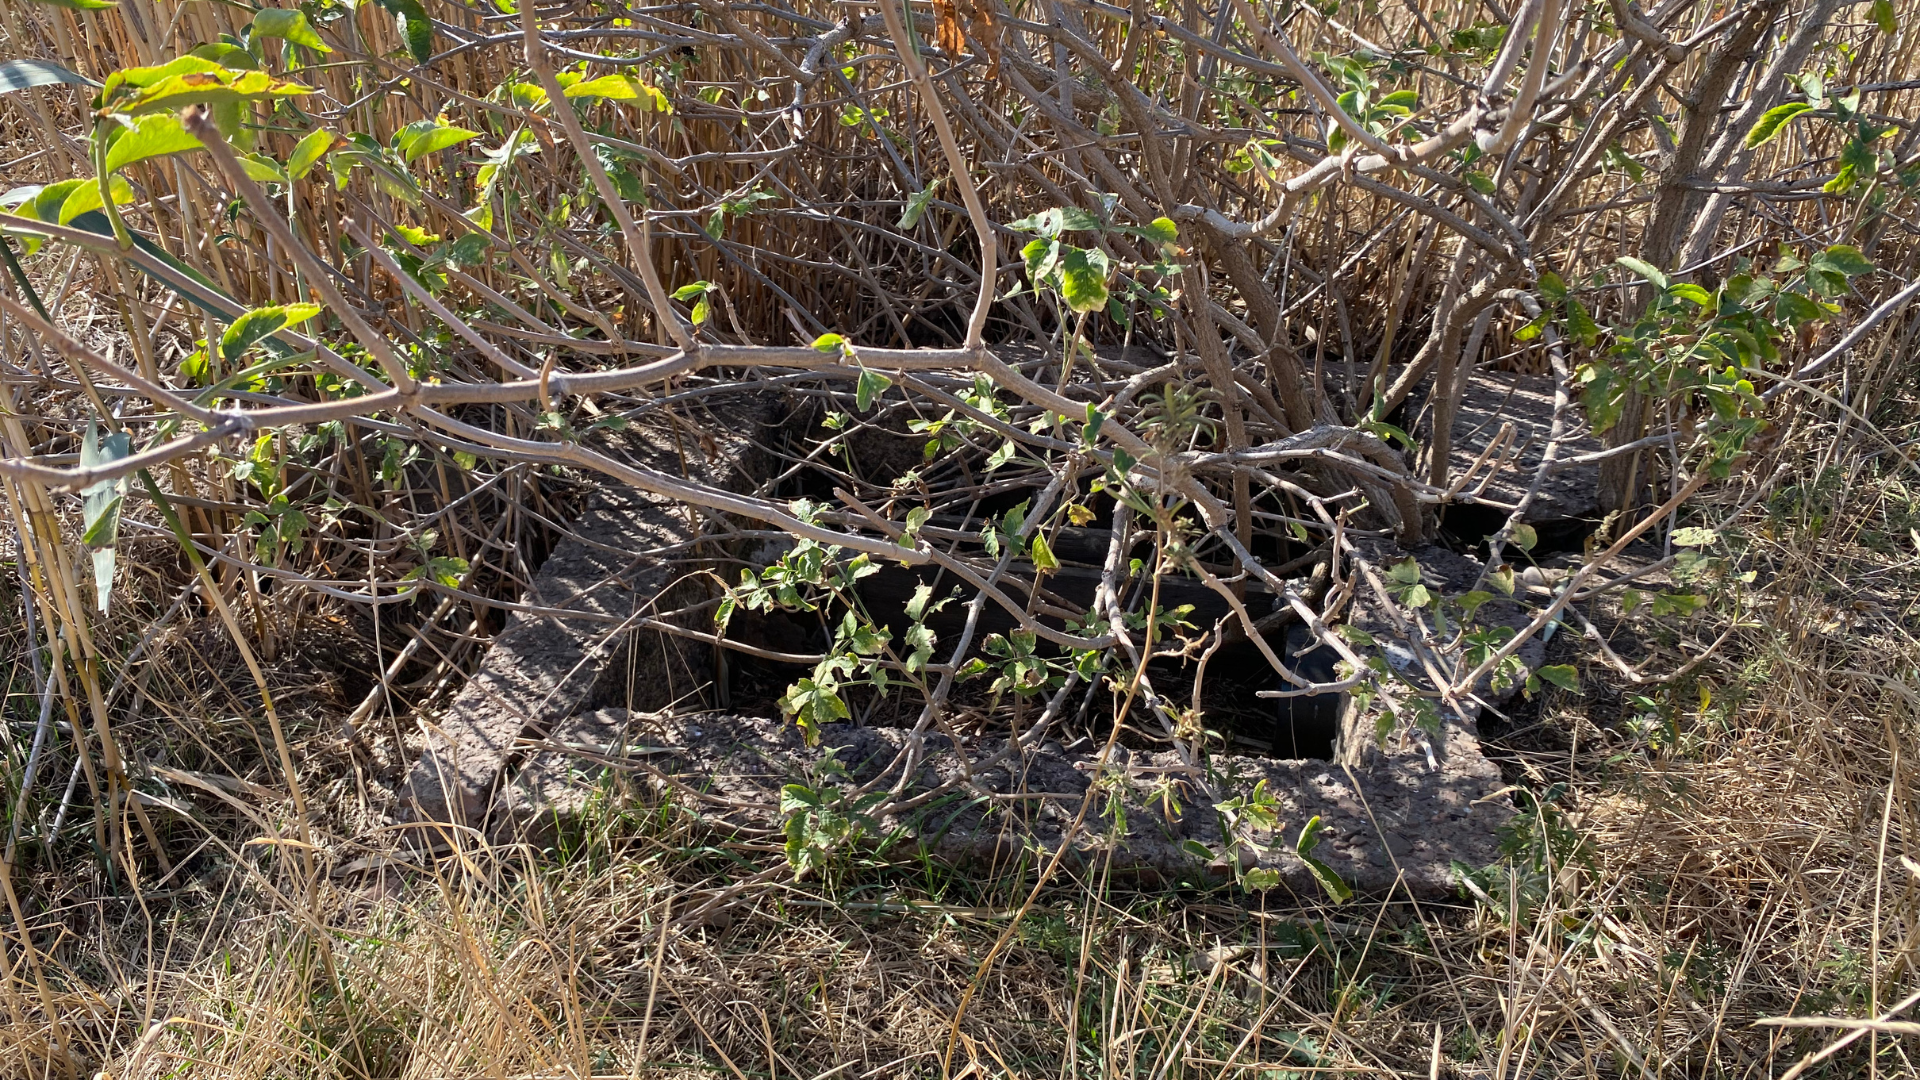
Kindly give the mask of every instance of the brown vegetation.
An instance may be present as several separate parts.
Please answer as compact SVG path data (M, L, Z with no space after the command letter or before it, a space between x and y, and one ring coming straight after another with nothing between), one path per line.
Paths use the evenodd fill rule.
M0 175L8 188L0 310L0 473L14 530L0 950L0 1069L11 1075L648 1076L1894 1076L1915 1074L1920 848L1914 837L1920 497L1913 474L1916 131L1912 4L1815 1L1355 5L718 3L518 9L396 0L278 10L157 0L0 5ZM1076 735L1176 751L1200 778L1223 740L1165 666L1238 640L1264 653L1273 687L1343 695L1337 753L1344 764L1476 718L1516 809L1503 862L1461 869L1458 898L1298 896L1252 873L1221 885L1146 890L1042 852L983 876L804 829L800 842L696 830L673 798L612 783L549 844L419 845L399 792L429 726L595 488L618 483L685 510L710 590L669 631L726 638L713 612L821 606L837 628L779 704L803 726L837 721L883 694L914 733ZM757 491L724 490L674 460L613 453L623 422L696 444L727 437L687 418L748 393L780 395L798 418ZM841 577L861 558L934 567L965 585L938 637L888 636ZM1439 541L1480 560L1470 589L1424 581L1398 554ZM1162 588L1218 598L1223 617L1191 628L1154 616ZM1091 545L1074 600L1042 589L1069 541ZM1289 665L1287 624L1340 656L1330 676ZM910 431L923 459L841 451ZM1480 618L1490 603L1522 612L1518 634ZM1478 399L1497 378L1531 393ZM1393 629L1356 633L1363 606ZM1104 827L1089 797L1074 830Z

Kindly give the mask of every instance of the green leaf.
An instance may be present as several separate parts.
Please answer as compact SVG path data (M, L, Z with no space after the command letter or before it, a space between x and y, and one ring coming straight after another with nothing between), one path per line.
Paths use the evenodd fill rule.
M409 165L419 158L477 137L479 132L442 123L436 120L421 120L409 124L394 134L394 147L401 151Z
M91 184L97 188L97 182L90 180L71 179L47 185L16 188L6 193L6 203L14 207L13 212L20 216L47 222L56 222L58 213L65 200L75 189L83 184Z
M829 333L818 336L811 344L812 349L825 353L832 353L840 351L846 346L847 342L843 335L835 333Z
M1468 185L1476 192L1484 196L1492 196L1497 189L1495 181L1490 177L1478 171L1469 171L1464 174L1464 178Z
M259 69L261 65L255 57L244 48L226 41L202 44L189 51L189 55L213 61L224 67L235 70L248 70Z
M711 317L711 303L708 296L703 293L691 310L689 316L693 326L701 326Z
M1060 564L1052 551L1043 534L1036 530L1030 544L1029 554L1037 570L1045 571L1058 569Z
M116 0L35 0L35 2L43 4L47 6L64 8L75 11L91 11L108 9L117 6Z
M1022 257L1028 276L1036 285L1050 278L1058 263L1063 246L1057 240L1037 239L1023 246Z
M95 578L97 607L103 613L109 610L118 528L127 482L124 478L97 481L82 490L85 528L82 540L91 552ZM131 452L131 436L124 432L117 432L100 439L96 423L90 419L81 447L80 464L83 469L98 468L127 457Z
M914 229L923 217L933 198L935 188L931 185L910 195L897 225L899 229L905 231Z
M1257 867L1246 871L1240 877L1240 886L1250 892L1263 892L1279 886L1282 882L1282 877L1277 870Z
M288 160L285 170L293 180L303 179L324 154L344 141L331 132L322 129L311 132L298 142Z
M1873 0L1870 11L1872 19L1882 33L1890 36L1896 33L1897 27L1894 14L1894 10L1891 0Z
M460 581L470 570L469 560L454 556L438 556L429 560L426 569L433 579L444 586L451 588L457 588Z
M864 413L870 409L876 396L885 392L892 384L889 378L880 373L862 368L858 377L856 388L856 402L857 410Z
M1410 90L1400 90L1388 94L1382 97L1375 107L1376 110L1383 110L1394 111L1401 115L1409 113L1418 106L1418 95L1416 91Z
M1622 151L1616 143L1608 147L1605 153L1605 159L1609 166L1625 171L1635 184L1644 179L1647 169L1639 161Z
M1103 227L1101 220L1091 213L1077 207L1058 207L1009 223L1008 228L1020 231L1035 232L1046 238L1052 239L1067 231L1100 231Z
M419 0L376 0L377 5L394 16L396 27L407 44L409 53L418 64L426 64L432 57L432 30L431 21Z
M1566 319L1568 332L1584 346L1591 347L1597 343L1601 330L1586 309L1577 299L1569 297L1566 302Z
M311 319L322 310L320 304L300 303L259 308L244 313L223 333L221 341L221 356L230 362L236 360L255 344L285 328Z
M1539 678L1556 686L1574 693L1581 693L1581 689L1577 669L1574 665L1547 665L1538 669L1536 673Z
M922 621L932 594L932 587L924 582L919 582L916 586L912 596L905 606L905 611L909 618L916 622Z
M1097 251L1067 247L1061 260L1062 280L1062 296L1072 310L1079 312L1091 312L1105 307L1108 299L1107 276L1108 269L1105 256Z
M1320 816L1315 815L1303 827L1296 840L1295 846L1296 854L1305 857L1316 849L1320 841L1320 834L1323 829L1324 824Z
M1372 646L1376 643L1374 637L1363 629L1350 623L1340 623L1335 628L1340 635L1351 644L1358 646Z
M1750 149L1760 146L1773 139L1796 117L1814 110L1815 106L1808 102L1788 102L1768 110L1748 133L1745 139L1745 146Z
M246 176L254 181L262 183L288 183L288 177L278 163L263 154L249 153L237 155Z
M1518 522L1513 527L1511 537L1514 544L1522 550L1531 552L1538 542L1538 534L1534 527L1524 522Z
M109 173L117 172L128 165L151 158L204 148L199 140L187 132L176 114L160 113L138 117L119 133L108 148L105 165Z
M1336 904L1343 904L1353 898L1353 889L1330 867L1310 854L1318 844L1322 823L1321 818L1316 815L1303 828L1295 844L1296 853L1306 865L1316 880Z
M500 147L483 152L481 168L476 173L475 181L482 189L481 198L483 202L490 197L500 172L520 157L540 153L540 147L535 137L525 127L517 129L503 141Z
M1670 281L1669 276L1644 260L1631 256L1620 256L1615 262L1663 290L1668 288Z
M1838 244L1826 248L1824 252L1815 253L1810 260L1810 267L1823 271L1842 274L1850 278L1870 273L1875 269L1872 263L1865 258L1859 248L1851 245Z
M530 110L537 110L547 105L547 94L544 88L535 83L511 80L504 85L508 92L509 99L515 107Z
M1256 165L1270 172L1279 169L1282 162L1269 148L1284 145L1278 140L1249 139L1240 152L1248 158L1251 166Z
M712 286L711 281L699 280L677 288L671 295L674 300L684 302L706 294Z
M1688 283L1673 284L1669 291L1672 296L1690 302L1703 309L1713 307L1712 295L1699 285Z
M371 138L361 133L354 133L343 146L337 147L329 156L329 166L338 188L343 188L355 167L364 167L377 188L384 193L411 205L419 205L423 200L417 182L400 162Z
M471 232L459 237L446 250L444 254L446 263L458 267L470 267L484 265L486 254L493 244L486 234L479 232Z
M279 37L294 45L301 46L323 54L332 51L317 34L303 13L296 9L264 8L257 12L253 20L253 33L255 37Z
M83 213L101 209L103 204L99 184L92 180L86 180L73 187L59 206L57 224L65 225ZM134 192L124 178L113 175L109 181L114 202L118 205L133 202ZM41 199L35 198L36 208ZM53 185L48 190L62 186Z
M990 454L986 462L986 471L990 473L1002 467L1012 460L1016 451L1016 444L1010 438Z
M51 61L31 59L18 59L0 62L0 95L31 87L57 84L98 85L93 81Z
M818 793L811 788L800 784L787 784L782 789L780 804L780 812L784 815L790 815L820 806L822 801Z
M1651 612L1656 617L1675 615L1690 617L1707 603L1707 596L1695 594L1666 594L1656 593L1651 596Z
M1099 433L1108 417L1092 403L1087 403L1086 408L1086 420L1081 432L1082 444L1089 447L1096 445Z
M1539 274L1538 283L1542 297L1550 301L1557 302L1564 301L1568 295L1568 288L1564 280L1558 274L1551 271L1547 271Z
M589 80L576 73L562 73L557 76L564 97L570 99L588 98L637 103L643 112L672 113L671 104L662 91L633 77L617 73ZM514 90L517 103L528 108L545 102L544 90L530 84L516 84Z
M1176 223L1167 217L1157 217L1141 229L1141 236L1159 245L1163 250L1173 248L1178 242L1178 229Z

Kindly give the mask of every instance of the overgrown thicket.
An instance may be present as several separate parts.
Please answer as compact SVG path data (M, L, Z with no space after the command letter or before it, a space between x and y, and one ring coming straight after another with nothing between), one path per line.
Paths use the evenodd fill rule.
M605 844L632 854L624 809L564 868L505 863L448 884L453 933L499 977L461 985L474 1008L515 1016L489 1034L455 1025L426 1036L386 1030L421 1006L389 979L446 978L430 945L410 944L393 972L328 944L344 914L327 867L359 866L394 839L369 795L406 768L410 708L443 701L596 483L626 485L688 508L736 560L700 611L660 628L709 640L743 612L817 611L830 630L778 704L808 731L890 694L918 734L953 732L956 693L987 702L1011 749L1053 735L1102 686L1115 712L1104 731L1179 751L1198 777L1217 741L1198 703L1156 687L1148 660L1251 643L1273 669L1270 698L1346 694L1337 754L1418 745L1523 682L1529 696L1623 687L1635 756L1740 771L1681 730L1692 722L1737 728L1706 673L1812 666L1799 627L1857 625L1782 591L1771 610L1751 602L1821 573L1792 543L1904 542L1917 135L1913 11L1890 0L1635 4L755 3L473 7L418 0L294 7L45 0L0 5L6 282L0 291L0 463L12 525L19 624L10 632L5 953L9 1046L40 1073L118 1060L128 1076L199 1060L260 1074L639 1069L662 981L666 912L641 903L631 926L652 957L638 1056L622 1018L583 1011L563 965L528 977L540 987L485 1001L530 961L500 941L568 942L515 905L548 902L619 938L557 882L606 891ZM1723 896L1698 901L1713 931L1640 970L1686 919L1641 894L1595 901L1644 837L1566 846L1565 815L1545 793L1507 881L1471 881L1483 904L1450 923L1402 924L1407 968L1458 974L1497 938L1524 984L1489 1019L1482 986L1450 1055L1512 1074L1574 1025L1557 1068L1754 1070L1784 1043L1731 1040L1709 1002L1723 943L1755 940ZM1133 933L1088 901L1078 943L1008 933L1018 957L1076 956L1063 1046L1007 1036L1090 1071L1421 1065L1430 1008L1362 1004L1364 927L1289 945L1338 1000L1288 1024L1306 1042L1207 1048L1220 1031L1259 1032L1254 1015L1208 1013L1226 964L1167 967L1179 1005L1093 960L1095 942ZM1899 747L1911 745L1911 671L1885 669L1881 716L1831 722L1877 734L1828 762L1847 788L1881 789L1878 849L1841 872L1847 927L1868 926L1866 989L1820 1006L1876 1014L1910 974L1912 886L1889 861L1902 849ZM171 1001L132 987L110 943L142 920L156 979L204 946L159 943L152 911L117 899L196 887L210 845L230 887L276 913L254 991L205 975L232 1014L148 1029ZM777 390L825 419L779 449L830 494L727 490L612 452L629 424L709 440L685 415L695 400L724 414L728 395ZM934 596L918 595L896 634L855 584L885 563L934 567L956 584L957 634L928 626ZM1550 572L1544 562L1545 492L1581 482L1593 512ZM1524 375L1550 405L1493 409L1472 449L1460 421L1473 388ZM1044 589L1066 529L1100 543L1091 600ZM1518 779L1558 793L1595 765L1592 744L1515 760ZM843 450L869 430L910 434L926 453L905 470L867 471ZM1423 580L1406 551L1443 540L1481 560L1467 588ZM776 1071L737 1017L674 1038ZM1627 966L1612 1019L1554 957ZM1160 584L1196 581L1227 605L1217 626L1160 603ZM1317 680L1280 648L1284 626L1339 656ZM1742 1009L1798 1010L1791 965ZM728 877L717 850L639 876ZM187 937L237 927L221 904L181 922ZM1806 715L1858 693L1809 678ZM997 911L1035 899L1001 884L966 902ZM1776 714L1755 760L1797 749ZM1551 637L1555 661L1530 674L1517 659ZM992 1071L990 1031L970 1027L977 1069ZM1739 817L1730 792L1703 796L1703 813ZM1627 793L1663 815L1690 796ZM608 994L644 968L594 970ZM107 947L79 960L60 927ZM1635 620L1630 649L1595 623ZM1521 606L1517 622L1482 617L1496 599Z

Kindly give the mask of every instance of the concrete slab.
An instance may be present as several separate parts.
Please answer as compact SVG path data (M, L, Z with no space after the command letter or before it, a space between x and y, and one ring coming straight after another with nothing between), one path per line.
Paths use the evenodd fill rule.
M1117 875L1169 884L1210 884L1227 878L1230 866L1198 857L1193 842L1219 854L1226 838L1216 802L1250 794L1261 780L1277 803L1280 827L1275 833L1241 831L1243 864L1276 870L1285 886L1306 898L1322 893L1292 844L1312 817L1322 819L1322 841L1313 854L1361 892L1379 895L1398 888L1427 899L1453 894L1452 861L1482 866L1498 858L1498 827L1511 816L1497 768L1481 754L1473 731L1452 722L1434 743L1435 765L1418 746L1401 747L1350 773L1333 763L1228 755L1213 756L1202 776L1185 772L1174 753L1136 754L1120 748L1103 775L1098 746L1046 744L1015 754L1005 764L964 776L961 759L944 736L929 737L925 765L898 798L921 803L905 813L879 810L862 824L864 843L906 844L946 863L987 872L1050 856L1066 836L1097 776L1106 776L1069 848L1069 864L1086 868L1106 858ZM725 713L667 717L601 709L575 731L605 738L542 754L540 770L519 776L507 795L526 837L540 841L581 804L607 760L672 798L714 832L778 830L782 786L797 782L850 804L856 792L894 760L911 736L906 730L826 725L818 746L808 747L792 724ZM995 755L1005 740L983 739L967 747L974 761Z
M412 819L480 827L502 779L517 767L521 739L546 735L556 723L605 698L643 709L664 708L710 678L711 660L706 645L633 625L634 616L673 609L702 596L703 585L687 578L697 519L687 508L666 505L627 487L610 486L592 496L588 511L541 567L522 603L541 610L513 612L477 671L441 716L422 720L429 734L402 794ZM610 442L609 453L732 490L746 490L766 469L757 446L778 414L771 398L735 396L723 400L724 416L706 418L699 430L718 434L705 441L688 437L684 420L629 428Z

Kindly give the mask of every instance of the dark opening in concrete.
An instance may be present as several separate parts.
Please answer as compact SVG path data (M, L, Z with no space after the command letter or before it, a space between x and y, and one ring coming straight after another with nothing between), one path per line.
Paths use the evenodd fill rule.
M1506 509L1485 504L1463 503L1445 507L1440 515L1442 540L1451 548L1484 557L1488 552L1488 541L1505 523L1509 513ZM1601 522L1598 518L1545 518L1531 522L1539 541L1529 554L1536 559L1550 555L1582 552L1586 540L1597 531Z
M1345 693L1268 698L1259 694L1292 686L1273 667L1257 644L1245 636L1221 597L1191 581L1176 579L1161 581L1162 609L1193 605L1187 636L1203 638L1225 617L1228 640L1201 664L1200 650L1154 660L1148 670L1156 690L1176 705L1190 707L1195 683L1199 682L1202 722L1236 752L1275 757L1331 759ZM729 638L760 650L792 654L820 654L829 647L837 611L737 612L729 627ZM731 708L767 713L791 684L810 673L809 666L730 651L725 664L724 699ZM859 583L858 596L868 615L900 642L911 624L904 610L916 587L925 582L940 596L952 591L952 581L934 570L888 567ZM1333 650L1312 643L1304 627L1297 624L1264 631L1265 644L1302 679L1312 682L1335 681ZM1117 703L1105 683L1091 687L1062 722L1069 735L1106 736ZM887 701L868 693L850 703L865 726L912 726L920 708L912 693L896 690ZM1040 587L1042 599L1079 607L1091 601L1099 571L1068 566L1046 576ZM967 589L954 602L926 617L927 626L938 635L937 658L944 661L965 630ZM960 687L956 700L992 715L985 729L1003 735L1012 700L990 701L985 677ZM1015 630L1017 621L1003 608L991 602L983 605L968 656L979 655L986 637ZM1026 599L1032 588L1032 577L1016 572L1002 582L1009 595ZM1255 589L1246 598L1251 610L1263 615L1274 607L1271 595ZM1052 659L1065 659L1066 650L1042 640L1037 652ZM1039 620L1058 629L1063 620L1042 616Z

